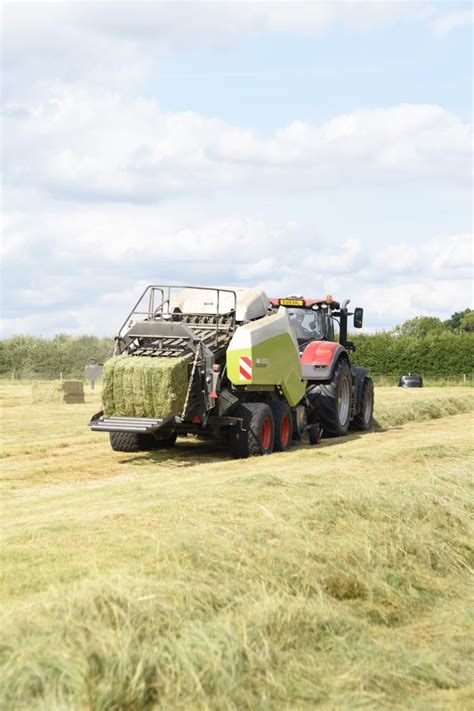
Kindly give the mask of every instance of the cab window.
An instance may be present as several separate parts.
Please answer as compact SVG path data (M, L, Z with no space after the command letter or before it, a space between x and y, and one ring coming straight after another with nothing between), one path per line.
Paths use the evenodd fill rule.
M320 340L324 340L325 327L323 314L319 311L314 311L310 309L294 308L296 309L288 309L288 313L291 325L296 337L299 341Z

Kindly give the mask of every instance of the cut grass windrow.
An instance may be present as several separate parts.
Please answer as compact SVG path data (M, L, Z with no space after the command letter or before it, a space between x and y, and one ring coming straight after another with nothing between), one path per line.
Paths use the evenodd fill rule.
M471 518L473 501L471 417L465 413L401 426L398 413L393 429L324 442L320 447L301 446L287 453L240 462L231 461L224 450L188 438L178 441L176 452L129 455L112 453L105 438L88 434L84 424L94 407L88 392L88 406L63 406L70 415L59 421L54 435L47 427L38 433L27 413L33 408L18 394L18 404L6 413L10 474L5 483L8 498L3 517L3 578L2 707L24 709L267 709L309 708L471 709L474 649L469 605L473 559ZM376 391L379 422L382 410L442 399L441 392ZM43 423L58 423L57 410L43 408ZM47 474L36 467L39 449ZM15 422L25 423L15 442ZM459 407L468 409L471 398L461 398Z

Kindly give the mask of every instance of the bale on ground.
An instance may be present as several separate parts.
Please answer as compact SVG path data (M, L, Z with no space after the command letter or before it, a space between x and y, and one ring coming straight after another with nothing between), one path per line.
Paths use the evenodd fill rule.
M188 361L184 358L162 358L122 355L113 358L105 363L103 373L103 403L105 416L150 417L162 418L181 413L184 406L188 384Z
M32 399L33 403L60 403L73 404L84 403L84 391L83 382L79 380L55 380L53 381L34 381L32 384Z

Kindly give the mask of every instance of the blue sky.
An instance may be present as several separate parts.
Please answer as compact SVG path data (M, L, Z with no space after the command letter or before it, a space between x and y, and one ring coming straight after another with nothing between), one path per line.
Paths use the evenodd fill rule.
M271 296L297 292L312 296L330 293L366 307L367 329L387 328L420 313L443 317L472 303L472 14L470 2L229 2L212 3L104 2L7 2L2 5L3 75L2 116L3 157L2 332L52 335L58 332L113 334L140 288L151 282L262 286Z
M435 104L440 102L467 120L471 120L472 104L468 87L472 77L471 54L471 28L467 25L440 38L435 38L428 23L401 23L371 32L353 32L335 27L316 40L294 34L260 34L244 41L235 50L222 53L217 63L215 51L184 51L178 56L173 52L162 53L153 86L143 87L147 93L171 110L182 111L192 106L195 111L220 117L230 122L253 127L265 134L296 120L318 123L360 107L382 107L400 103Z

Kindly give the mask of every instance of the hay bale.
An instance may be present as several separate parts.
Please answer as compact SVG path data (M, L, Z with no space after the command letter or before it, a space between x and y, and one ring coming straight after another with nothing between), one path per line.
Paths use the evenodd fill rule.
M32 385L32 399L33 403L62 403L71 404L84 403L84 391L83 382L78 380L55 380L53 381L34 381Z
M152 417L161 418L180 413L183 408L188 385L188 361L184 358L156 358L137 356L121 355L113 358L105 363L103 373L103 403L105 416Z

